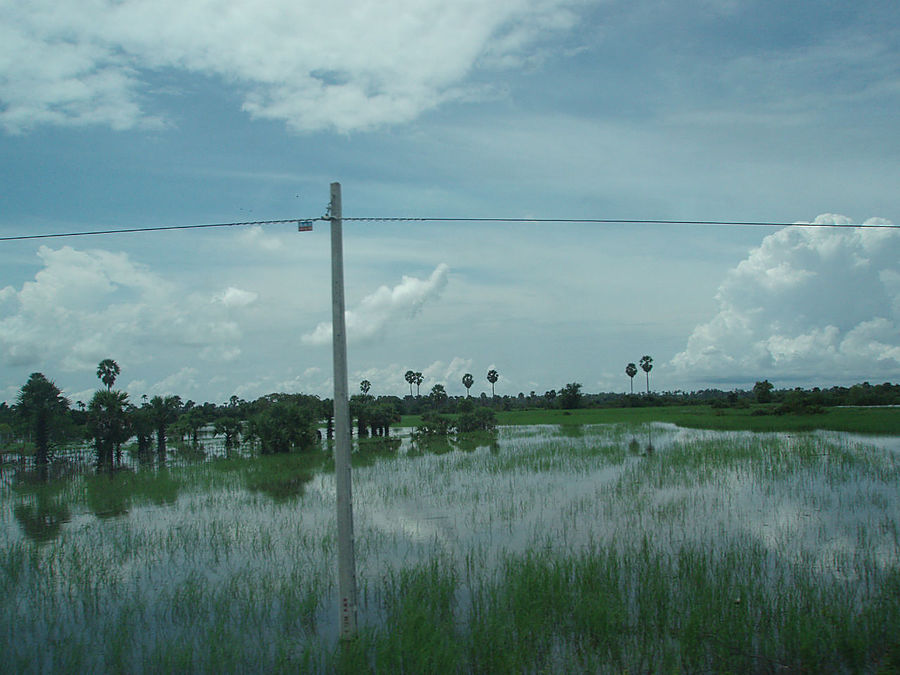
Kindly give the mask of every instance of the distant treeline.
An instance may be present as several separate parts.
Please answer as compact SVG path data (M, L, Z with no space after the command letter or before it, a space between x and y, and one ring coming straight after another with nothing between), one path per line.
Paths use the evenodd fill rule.
M111 389L113 382L107 382L107 391L101 389L88 406L79 402L73 406L60 394L53 399L57 411L42 423L46 432L42 432L34 414L25 414L24 401L40 408L41 402L20 396L16 404L0 403L0 447L25 442L43 443L35 434L55 443L94 439L100 449L105 437L116 451L128 437L137 438L139 449L150 449L153 440L158 450L164 451L167 439L197 445L199 430L212 428L226 438L226 444L249 443L263 453L309 448L319 437L331 438L334 423L332 399L303 394L272 393L248 402L234 395L225 404L206 403L200 404L174 396L128 401L128 395ZM390 436L390 427L399 423L402 415L431 415L430 420L451 424L472 417L474 428L490 428L494 418L486 412L538 409L615 408L709 404L713 407L747 407L764 402L775 412L816 412L832 406L873 406L900 405L900 385L889 383L874 385L865 382L848 387L776 389L768 380L761 380L750 390L712 389L631 394L582 392L582 384L573 381L558 390L511 395L449 396L442 385L435 385L429 393L402 397L369 395L369 386L361 387L367 392L351 396L350 407L355 436ZM49 381L41 381L35 373L29 383L39 382L59 394ZM116 406L97 406L109 397ZM441 420L441 415L455 415L453 421Z
M482 393L479 404L502 410L601 408L670 406L707 404L716 407L741 407L756 403L795 404L800 401L808 405L818 407L900 405L900 384L886 383L875 385L866 382L849 387L837 386L825 389L815 387L810 389L796 388L776 389L766 380L761 380L750 390L735 389L731 390L707 389L688 392L681 390L635 394L627 394L607 392L595 393L583 393L581 383L570 383L559 390L549 390L542 394L532 391L528 394L521 392L514 396L505 395L492 397ZM429 394L418 397L404 397L401 402L404 414L420 414L432 408ZM451 407L455 401L466 397L449 397Z

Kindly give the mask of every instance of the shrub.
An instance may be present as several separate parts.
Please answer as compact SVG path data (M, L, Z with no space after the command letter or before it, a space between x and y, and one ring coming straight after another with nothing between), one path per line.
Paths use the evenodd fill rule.
M483 407L479 407L470 412L464 412L459 416L456 427L458 432L463 433L478 431L493 431L496 427L496 417L492 409Z

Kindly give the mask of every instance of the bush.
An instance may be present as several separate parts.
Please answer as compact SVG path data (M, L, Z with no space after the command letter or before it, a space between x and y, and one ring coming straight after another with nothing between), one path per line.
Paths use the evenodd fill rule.
M820 414L825 412L824 408L816 403L809 394L799 389L796 389L787 393L784 403L779 406L775 409L776 414L786 414L790 413L799 415Z
M316 443L317 437L316 429L317 415L311 408L293 401L286 400L273 403L249 419L246 435L247 439L258 441L261 454L284 453L294 450L306 451Z
M478 431L493 431L496 427L496 417L492 409L483 407L479 407L470 412L464 412L459 416L456 427L458 432L463 433Z
M452 419L434 411L427 411L422 416L421 422L416 429L416 435L433 436L440 435L444 436L448 435L453 425Z

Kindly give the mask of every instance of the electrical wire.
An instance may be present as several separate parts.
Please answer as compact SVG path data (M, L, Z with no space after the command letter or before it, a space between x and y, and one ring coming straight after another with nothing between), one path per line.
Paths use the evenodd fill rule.
M900 225L867 223L859 224L818 223L763 221L682 220L653 219L579 218L515 218L499 217L495 218L483 217L343 217L342 221L397 222L476 222L499 223L532 223L536 224L555 223L584 224L624 224L647 225L653 224L672 225L748 226L773 227L819 227L842 228L881 228L898 229Z
M650 225L723 226L742 227L819 227L844 229L871 228L900 229L900 225L867 223L859 224L815 223L795 223L772 221L744 221L602 218L520 218L498 217L391 217L367 216L363 217L342 217L343 222L403 222L464 223L559 224L605 224ZM297 223L299 231L309 231L314 221L331 221L330 215L312 218L249 221L188 225L178 225L83 231L6 236L0 237L0 242L18 241L57 238L142 233L149 232L271 225Z
M55 238L138 233L179 230L248 226L259 225L268 225L292 223L297 223L302 228L305 224L317 219L284 219L280 220L246 221L241 222L183 225L160 226L150 227L138 227L119 229L68 232L64 233L49 233L30 235L21 235L0 237L0 241L16 241Z

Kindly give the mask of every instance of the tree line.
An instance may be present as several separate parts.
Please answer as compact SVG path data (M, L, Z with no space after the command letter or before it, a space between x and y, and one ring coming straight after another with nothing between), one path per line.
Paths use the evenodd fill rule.
M127 393L114 387L122 369L113 359L105 359L98 364L96 374L102 385L87 404L78 401L73 407L57 386L42 373L33 373L22 387L13 406L0 403L0 447L28 442L33 448L37 465L47 465L55 446L86 441L92 443L98 467L111 467L121 460L123 445L133 438L139 455L154 453L163 458L172 439L199 448L201 430L210 429L223 437L226 450L238 447L248 448L263 454L310 450L321 440L334 437L333 400L305 394L271 393L248 402L234 395L223 405L185 401L178 395L142 397L140 402L132 401ZM389 437L391 428L399 422L402 414L456 412L461 418L443 426L448 430L463 431L492 428L494 421L493 414L471 404L458 407L438 383L426 397L374 396L370 394L371 383L364 379L360 384L360 393L350 397L351 425L359 437ZM420 372L406 380L419 386L424 378ZM488 381L494 384L500 376L495 369L488 372ZM433 431L426 421L425 432Z
M226 405L206 403L199 405L175 395L142 397L140 404L131 401L127 393L113 388L121 369L113 359L105 359L98 364L97 375L104 387L97 390L87 405L79 402L73 407L57 386L42 373L32 373L22 387L14 405L0 404L0 444L29 443L33 448L36 465L47 465L54 446L85 441L92 443L98 467L112 467L121 457L123 444L134 438L139 455L155 452L158 456L165 457L168 442L174 439L198 447L200 431L211 426L215 433L223 435L226 450L242 443L263 453L302 451L312 448L320 436L319 421L333 416L331 401L304 394L269 394L249 403L233 395Z
M168 442L174 439L198 447L200 431L209 428L224 438L225 448L248 447L262 453L309 451L322 437L331 438L334 429L333 402L313 395L272 393L248 402L234 395L223 405L185 401L176 395L141 397L139 404L114 386L121 371L114 359L100 361L96 374L102 385L87 404L79 402L73 407L57 386L40 372L31 374L12 406L0 402L0 447L26 442L33 447L36 464L48 463L54 445L88 440L92 444L99 466L111 466L121 455L123 444L134 437L138 452L165 455ZM718 407L739 407L757 403L775 403L780 411L812 412L830 406L900 405L900 385L862 383L849 387L776 389L768 380L758 381L750 391L713 389L651 393L649 385L652 357L644 356L639 362L647 377L647 394L583 393L581 384L573 381L556 390L497 396L493 387L500 378L497 369L488 370L485 378L492 386L491 396L470 397L475 378L468 372L462 378L466 396L449 396L443 384L438 383L423 397L418 390L424 379L422 373L409 370L403 377L410 386L409 396L373 395L371 381L360 381L360 392L350 399L351 422L358 436L387 437L403 415L422 415L422 433L464 432L494 428L496 411L553 408L661 406L703 403ZM636 364L628 363L625 374L632 378L638 373Z

